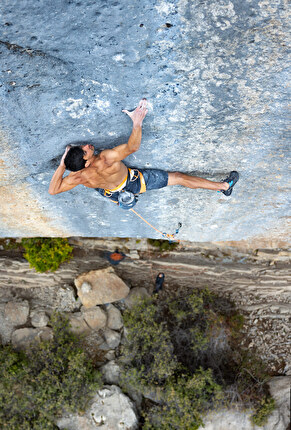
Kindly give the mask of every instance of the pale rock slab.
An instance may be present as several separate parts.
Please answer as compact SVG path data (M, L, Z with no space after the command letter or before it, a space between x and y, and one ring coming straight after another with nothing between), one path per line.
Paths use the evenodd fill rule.
M120 310L113 305L111 304L109 304L106 309L107 311L108 318L107 323L108 328L112 329L113 330L120 330L123 326L123 319Z
M82 306L81 311L83 317L86 322L90 328L94 330L98 329L103 328L106 326L107 319L107 315L105 311L99 307L85 308L87 307Z
M47 341L53 339L53 333L52 329L48 327L42 328L25 328L19 329L14 331L12 335L12 344L15 349L20 350L26 350L30 348L35 342L40 341Z
M138 428L138 419L136 414L134 405L128 397L122 393L121 389L115 385L111 385L99 390L91 403L91 405L82 417L76 414L68 414L59 419L56 424L62 430L95 430L100 427L103 430L134 430Z
M15 302L11 301L6 304L4 314L5 312L5 317L8 319L11 324L15 326L20 325L22 325L26 323L29 313L29 305L28 301L25 300L20 302Z
M105 304L114 302L123 299L128 295L130 290L127 286L115 273L114 268L110 267L106 269L96 270L81 274L74 281L78 291L78 295L84 307L89 308L99 304Z
M136 287L131 289L129 294L124 301L125 305L130 309L135 305L135 303L141 299L143 299L150 296L146 288L142 287Z

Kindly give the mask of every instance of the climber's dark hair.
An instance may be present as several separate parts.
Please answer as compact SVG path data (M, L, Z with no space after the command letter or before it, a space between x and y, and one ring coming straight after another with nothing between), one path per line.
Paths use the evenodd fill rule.
M64 160L65 165L68 170L73 171L78 171L85 168L85 166L86 160L83 159L84 155L84 153L81 147L78 146L70 148Z

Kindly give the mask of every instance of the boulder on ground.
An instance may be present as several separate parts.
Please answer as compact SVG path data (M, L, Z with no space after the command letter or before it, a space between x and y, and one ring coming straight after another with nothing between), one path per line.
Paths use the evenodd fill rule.
M114 349L118 347L120 343L121 337L120 333L117 332L108 328L107 327L104 331L104 335L106 342L107 346L108 344L109 349Z
M97 329L104 328L106 325L107 320L107 316L105 311L99 307L86 308L82 305L81 312L84 319L91 329L95 330Z
M70 314L68 315L70 326L70 330L75 334L88 334L91 330L90 328L85 321L81 312L75 312L77 313Z
M123 326L123 319L120 310L115 307L114 305L110 304L106 307L108 317L107 324L108 328L115 330L120 330Z
M138 300L143 299L150 296L146 288L142 287L136 287L131 289L129 295L125 298L124 302L126 306L130 309L131 309Z
M106 354L104 356L105 359L109 361L114 360L115 358L115 350L108 350Z
M33 310L30 314L31 321L31 325L34 327L44 327L48 324L49 320L49 318L47 314L43 311Z
M120 373L120 366L113 360L107 363L100 368L102 374L104 379L105 383L118 385L119 381Z
M110 267L106 269L90 271L79 276L74 281L78 291L78 295L84 307L89 308L99 304L105 304L114 302L124 298L129 294L129 289L125 283L116 275L113 268Z
M29 304L27 300L22 300L24 301L17 302L11 301L5 304L5 316L9 321L11 324L16 326L18 325L22 325L26 323L29 313Z
M12 335L12 344L15 349L20 350L26 350L30 348L35 342L40 341L45 341L53 339L53 333L52 329L48 327L43 328L22 328L14 331Z
M133 403L127 396L123 394L120 388L114 385L111 385L99 390L91 403L91 405L82 417L76 414L68 414L59 419L56 423L59 429L74 430L94 430L98 427L102 428L102 430L111 430L115 429L122 430L135 430L138 426L138 420Z

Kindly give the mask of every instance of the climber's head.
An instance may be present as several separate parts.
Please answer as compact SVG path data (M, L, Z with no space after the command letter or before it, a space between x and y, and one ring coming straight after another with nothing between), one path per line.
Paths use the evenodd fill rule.
M84 169L84 168L89 166L91 160L94 156L94 150L95 150L93 145L90 145L86 144L88 145L75 146L70 148L65 158L64 162L67 169L71 171L78 171Z

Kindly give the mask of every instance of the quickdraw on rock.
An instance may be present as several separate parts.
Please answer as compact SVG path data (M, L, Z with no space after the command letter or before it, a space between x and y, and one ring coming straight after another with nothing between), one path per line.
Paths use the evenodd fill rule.
M179 232L180 228L182 227L182 223L180 221L178 224L178 228L176 230L174 234L172 234L162 233L163 237L165 237L168 241L169 239L169 243L175 242L179 242L179 240L175 239L175 237Z
M175 237L179 232L180 228L182 227L182 223L180 222L178 223L178 227L175 232L174 234L170 234L161 232L161 231L156 228L146 220L139 214L134 210L132 209L128 209L134 213L146 223L151 227L158 232L166 239L171 243L172 242L180 242Z

